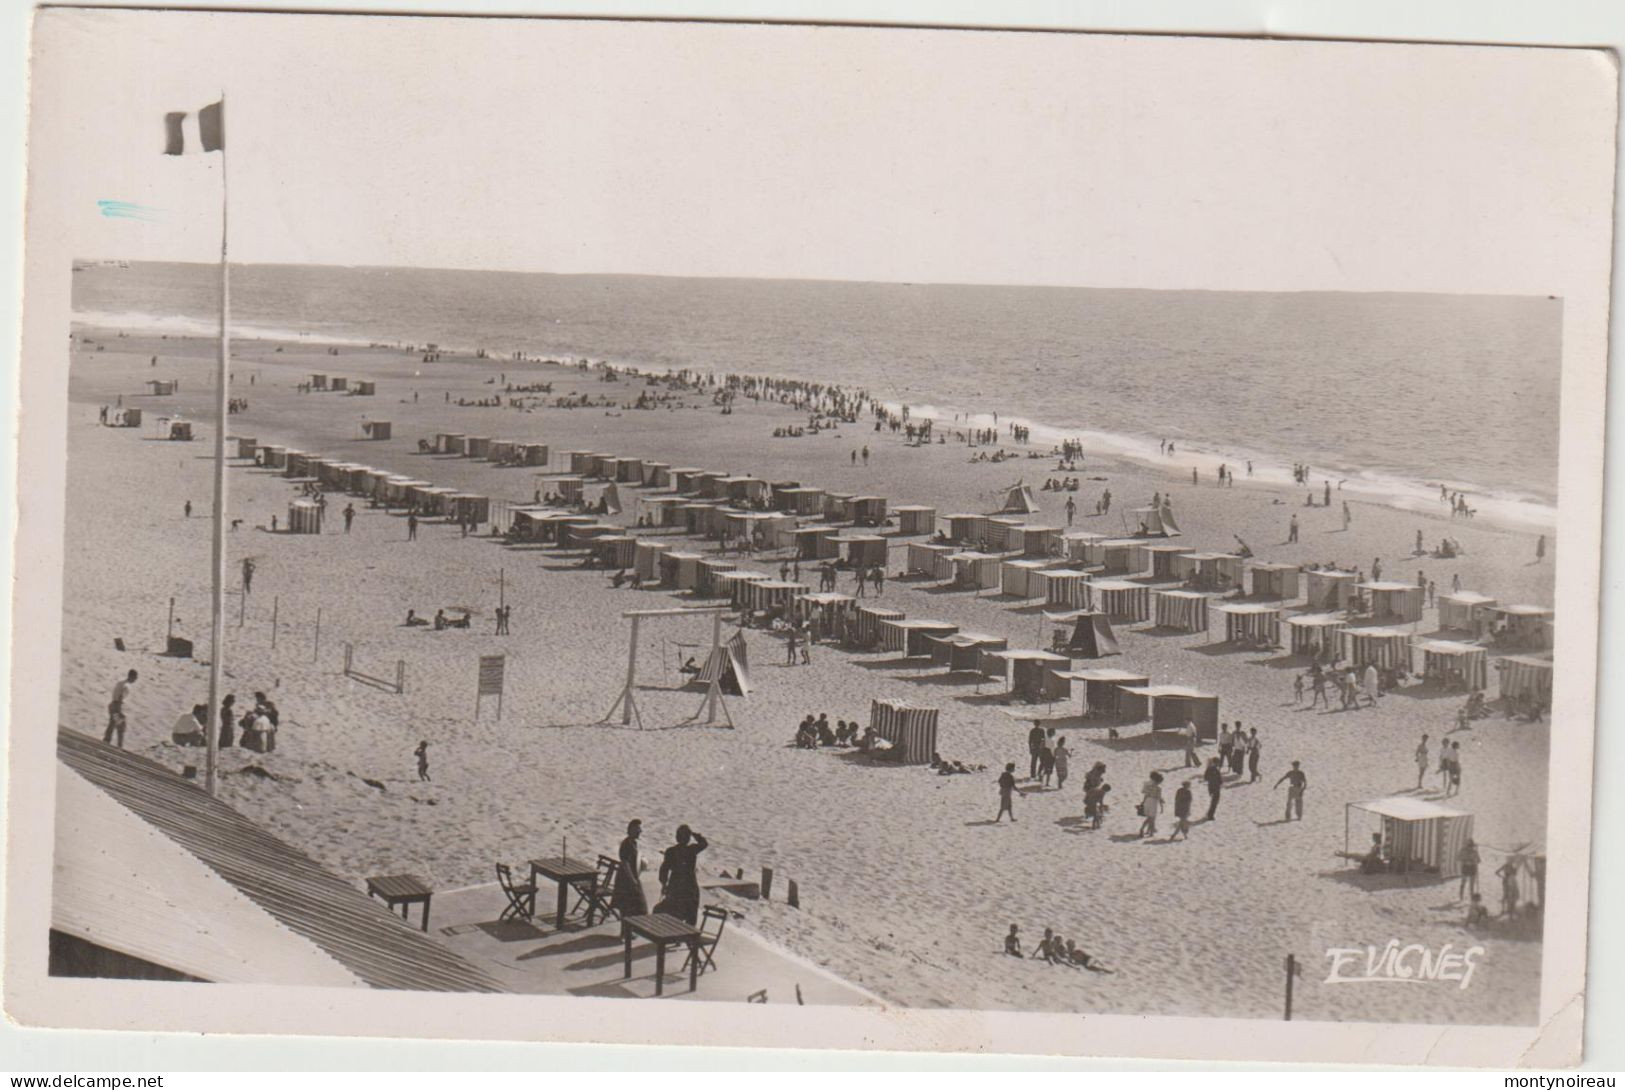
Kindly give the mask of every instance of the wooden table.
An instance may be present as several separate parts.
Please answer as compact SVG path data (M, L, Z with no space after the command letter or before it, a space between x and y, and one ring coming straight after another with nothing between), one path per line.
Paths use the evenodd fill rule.
M655 943L656 951L656 996L662 995L666 949L669 945L686 944L692 953L696 953L696 947L701 935L700 929L676 917L656 913L623 918L622 926L625 954L625 978L630 979L632 975L632 942L634 934ZM690 959L690 992L697 988L699 958L693 955Z
M381 897L392 912L398 904L403 919L408 919L409 907L416 902L422 905L422 920L421 929L426 932L429 924L430 906L433 891L424 878L416 875L407 874L392 876L368 877L366 883L369 896Z
M555 926L562 929L568 910L568 897L571 890L583 884L590 888L596 881L597 871L594 865L568 857L553 857L528 860L533 884L539 874L556 883L557 891ZM591 922L591 904L589 900L589 925Z

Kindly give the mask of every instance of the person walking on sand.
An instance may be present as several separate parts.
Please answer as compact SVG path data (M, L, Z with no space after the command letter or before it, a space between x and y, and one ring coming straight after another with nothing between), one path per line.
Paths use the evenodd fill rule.
M1033 726L1030 730L1028 736L1030 763L1029 779L1037 779L1041 762L1041 754L1046 737L1044 729L1036 719Z
M1218 735L1217 746L1218 758L1222 765L1228 765L1233 745L1233 740L1228 721L1222 724Z
M1197 753L1198 737L1197 729L1192 719L1188 718L1180 729L1180 733L1184 748L1184 767L1201 768L1201 761Z
M191 517L192 507L191 501L189 499L184 502L183 507L184 517L188 519Z
M882 565L877 564L872 568L870 578L877 597L883 596L884 580L884 571Z
M1068 768L1070 753L1066 745L1066 740L1064 735L1057 740L1054 752L1055 786L1057 790L1063 789L1068 775Z
M1342 501L1342 516L1343 530L1346 531L1350 528L1351 516L1349 506L1347 501Z
M1460 872L1460 881L1458 887L1458 901L1464 901L1478 894L1478 869L1481 859L1476 843L1472 838L1468 838L1458 853L1457 861Z
M1233 774L1239 777L1245 767L1249 744L1240 720L1238 720L1233 731L1230 769Z
M1074 497L1069 496L1065 505L1065 509L1068 527L1073 525L1076 513L1077 507Z
M1413 554L1414 555L1420 556L1425 554L1423 531L1419 528L1416 532L1415 544Z
M1161 789L1163 778L1161 772L1153 771L1148 779L1142 787L1142 798L1139 809L1143 819L1139 832L1141 838L1156 835L1156 819L1162 808L1163 804Z
M353 504L347 503L342 513L344 521L344 532L348 535L351 531L351 527L355 517L355 511Z
M1301 770L1299 761L1293 760L1291 764L1291 769L1280 778L1275 786L1276 790L1285 781L1289 787L1288 795L1286 800L1285 821L1297 820L1301 821L1303 816L1303 798L1308 778Z
M1303 674L1299 673L1294 677L1294 706L1300 706L1304 695L1305 686Z
M1038 778L1040 786L1049 788L1053 776L1054 764L1054 755L1052 746L1048 735L1053 735L1053 727L1048 732L1039 752L1039 774Z
M408 531L408 541L413 541L417 540L418 520L415 512L408 515L407 525Z
M1459 742L1450 742L1451 753L1450 764L1448 776L1449 784L1447 795L1452 796L1459 794L1462 778L1461 748Z
M1287 543L1299 543L1299 523L1296 514L1290 516Z
M788 630L786 640L786 666L792 666L796 664L799 647L799 635L796 629L793 627Z
M420 782L431 782L429 768L428 749L429 743L422 739L414 751L417 764L417 773Z
M697 876L697 855L708 847L707 839L683 823L676 831L676 843L665 851L659 873L663 899L655 907L654 912L684 920L692 925L697 924L700 905L700 892Z
M641 833L641 820L633 819L627 824L626 835L620 843L618 854L619 865L617 869L612 895L611 905L622 918L648 914L647 903L641 880L641 863L638 850Z
M1175 793L1174 808L1175 826L1169 838L1170 842L1183 836L1187 839L1190 828L1189 820L1192 803L1191 779L1185 779Z
M1317 663L1312 675L1312 687L1311 710L1323 701L1328 711L1330 708L1329 694L1327 690L1327 681L1325 671L1321 670Z
M1262 743L1256 727L1249 730L1247 763L1250 777L1249 782L1254 784L1260 780L1260 766Z
M1416 787L1417 792L1422 790L1430 762L1429 755L1429 735L1424 733L1414 753L1414 759L1418 772L1418 781Z
M1204 820L1210 822L1215 820L1222 793L1223 783L1223 773L1219 758L1215 757L1210 759L1203 773L1203 779L1207 787L1210 801Z
M1546 554L1546 538L1544 534L1541 534L1537 541L1535 557L1537 562L1543 561Z
M998 778L998 786L1000 798L1000 807L994 823L997 823L1003 818L1005 814L1009 814L1012 824L1017 820L1013 812L1013 795L1015 790L1016 782L1014 774L1015 764L1011 762L1006 764L1005 768Z
M111 744L116 734L118 747L123 748L123 740L127 721L124 706L132 687L137 683L139 676L135 669L130 669L124 678L116 683L113 689L108 707L109 717L103 741Z
M867 466L869 462L870 454L868 446L864 445L861 452L863 464Z

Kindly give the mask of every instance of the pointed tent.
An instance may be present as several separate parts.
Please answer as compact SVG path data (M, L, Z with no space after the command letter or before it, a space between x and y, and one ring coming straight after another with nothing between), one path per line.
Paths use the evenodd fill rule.
M745 696L750 692L745 641L742 632L736 632L733 637L713 649L695 681L707 686L714 680L719 680L722 692L728 695Z
M1039 507L1030 487L1019 483L1010 488L1007 492L1004 505L1001 509L1001 513L1014 513L1031 514L1039 511Z
M1089 609L1063 613L1043 613L1046 620L1070 626L1071 630L1064 643L1058 645L1056 649L1065 651L1070 657L1099 658L1122 653L1106 615Z
M621 513L623 509L616 484L610 483L605 486L600 502L604 505L605 513L613 515Z
M1136 516L1139 523L1137 534L1141 536L1160 536L1164 537L1179 536L1182 532L1173 519L1171 508L1164 506L1148 506L1132 509L1130 513Z

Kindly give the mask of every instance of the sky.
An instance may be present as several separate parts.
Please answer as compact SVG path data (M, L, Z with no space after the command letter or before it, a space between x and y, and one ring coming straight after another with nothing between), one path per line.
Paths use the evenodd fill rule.
M819 27L50 10L35 24L33 125L71 132L33 157L30 185L50 179L45 227L80 256L209 261L218 258L220 155L160 156L163 114L227 98L232 260L681 275L1263 290L1377 290L1555 294L1591 216L1610 205L1614 68L1602 55L1583 51ZM1596 145L1597 177L1574 172L1575 145ZM140 206L142 216L106 216L103 200Z

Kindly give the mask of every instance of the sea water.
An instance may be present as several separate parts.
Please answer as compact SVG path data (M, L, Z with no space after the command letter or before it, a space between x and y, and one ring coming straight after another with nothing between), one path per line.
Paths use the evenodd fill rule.
M1090 450L1179 467L1255 464L1258 476L1284 481L1291 463L1309 463L1316 476L1364 497L1437 510L1439 483L1468 492L1474 505L1522 522L1550 525L1556 496L1562 303L1546 298L1344 293L1259 293L574 275L392 268L246 265L232 267L233 334L363 344L438 344L445 348L604 360L635 367L771 375L867 389L876 399L955 423L1027 423L1040 441L1078 436ZM74 272L75 320L129 329L214 335L218 318L218 268L211 265L133 263L128 269L96 267ZM1172 463L1159 453L1162 439L1173 440L1180 454Z

